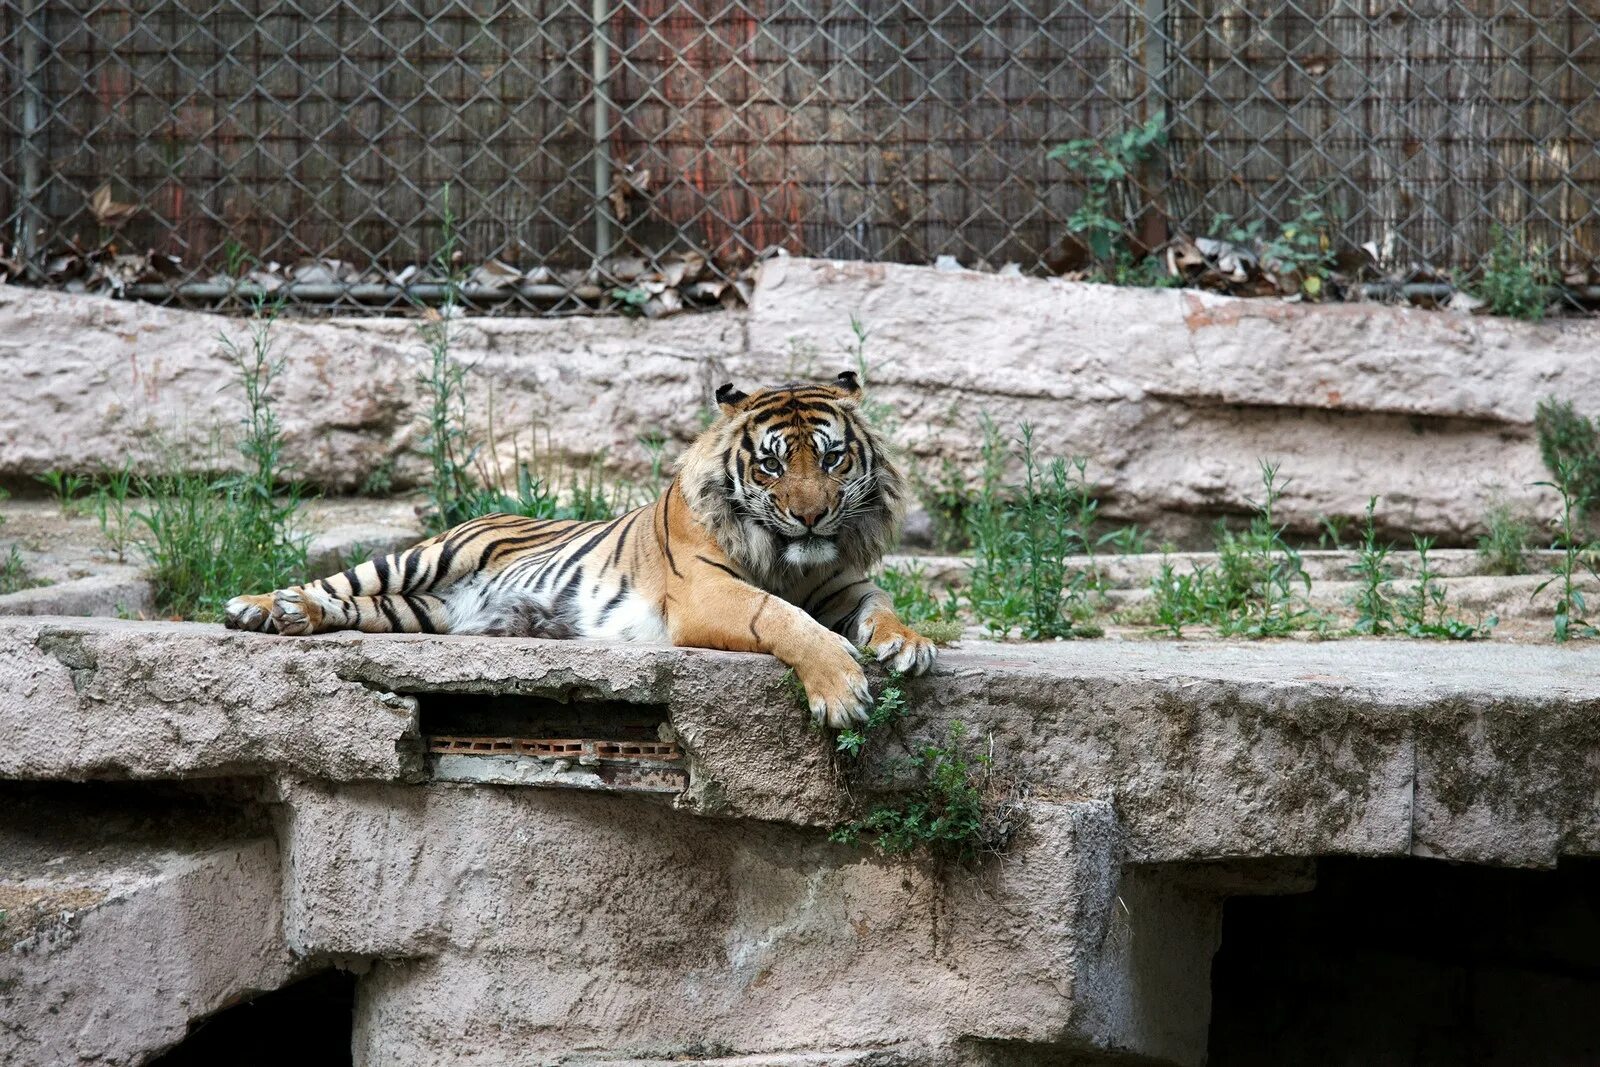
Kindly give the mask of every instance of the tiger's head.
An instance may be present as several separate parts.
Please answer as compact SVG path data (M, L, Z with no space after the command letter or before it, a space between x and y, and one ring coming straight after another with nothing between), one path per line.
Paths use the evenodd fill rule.
M730 557L762 585L776 584L788 574L823 566L873 567L892 544L904 508L905 486L883 443L859 412L863 392L856 373L845 372L828 385L787 385L746 394L727 383L715 392L722 416L687 450L680 469L681 484L689 505Z

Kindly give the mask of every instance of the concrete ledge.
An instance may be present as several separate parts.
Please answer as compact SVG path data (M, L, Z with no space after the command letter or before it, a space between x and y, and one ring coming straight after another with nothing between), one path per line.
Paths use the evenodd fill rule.
M993 748L996 763L1040 796L1114 802L1134 861L1187 861L1245 856L1420 855L1495 863L1543 865L1600 848L1600 801L1586 783L1600 754L1600 651L1586 648L1372 641L1258 644L1129 642L1011 646L981 643L945 654L936 673L907 685L913 713L855 773L858 793L900 789L904 751L959 719ZM419 780L416 697L439 692L522 695L664 706L688 754L691 784L674 802L690 812L817 826L835 824L846 810L831 738L812 728L776 662L767 657L661 647L460 637L338 635L304 640L233 634L213 626L37 619L0 622L0 722L10 743L0 755L0 777L43 779L175 778L285 774L332 782Z

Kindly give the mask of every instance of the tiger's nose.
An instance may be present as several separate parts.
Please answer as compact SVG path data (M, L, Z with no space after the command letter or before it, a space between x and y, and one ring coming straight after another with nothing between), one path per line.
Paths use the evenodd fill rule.
M827 512L826 507L812 511L796 511L792 512L797 521L801 522L807 529L813 528L824 518Z

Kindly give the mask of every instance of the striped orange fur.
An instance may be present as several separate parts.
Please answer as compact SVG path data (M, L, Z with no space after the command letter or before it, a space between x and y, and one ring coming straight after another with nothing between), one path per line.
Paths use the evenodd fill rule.
M864 719L871 699L855 652L858 644L903 673L923 673L935 660L935 646L900 622L888 597L868 577L893 539L903 509L904 483L880 441L858 413L862 389L853 373L825 385L791 385L744 394L726 385L717 392L722 416L692 444L660 499L610 521L582 522L490 515L467 522L408 549L307 584L230 600L225 619L230 628L294 635L343 630L608 638L772 654L797 671L815 717L837 728Z

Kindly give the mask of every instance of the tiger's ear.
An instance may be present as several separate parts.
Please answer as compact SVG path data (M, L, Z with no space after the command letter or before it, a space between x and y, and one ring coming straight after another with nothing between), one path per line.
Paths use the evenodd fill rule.
M724 415L733 415L739 409L739 405L748 399L748 394L735 388L732 383L725 383L716 390L715 398Z
M862 394L862 388L857 373L853 371L846 371L839 374L832 385L841 392L841 399L852 401L860 401Z

